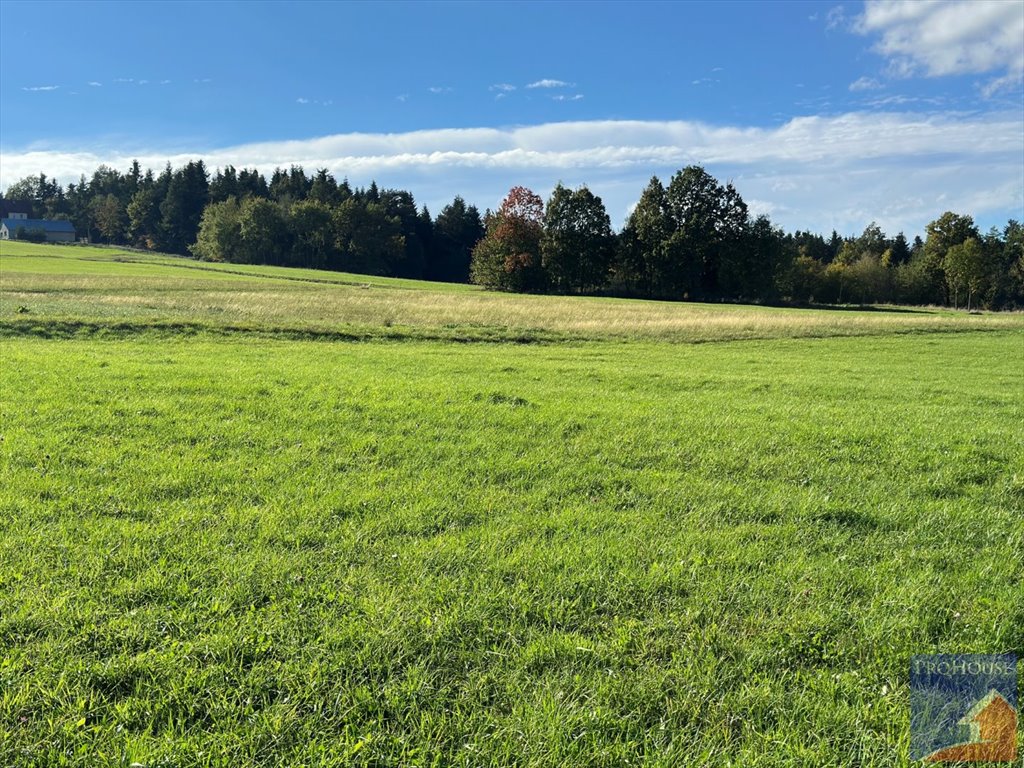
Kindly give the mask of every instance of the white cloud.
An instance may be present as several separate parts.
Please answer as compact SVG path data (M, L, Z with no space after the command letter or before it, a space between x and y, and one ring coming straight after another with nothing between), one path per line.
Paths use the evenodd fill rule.
M563 102L568 101L579 101L584 98L584 94L575 94L569 95L563 94L560 94L550 97L555 101Z
M770 216L778 210L779 206L772 202L754 198L750 198L745 200L747 204L750 215L755 217L763 215Z
M428 88L428 91L433 94L438 94L451 93L454 89L450 87L433 86Z
M23 87L22 90L29 92L46 92L58 90L61 87L57 85L47 85L45 86L41 86Z
M91 81L86 84L92 87L102 87L102 83L95 81Z
M296 99L296 103L301 104L310 104L309 99L302 97L300 97Z
M1012 72L1004 76L993 79L981 87L981 93L986 98L991 98L1001 91L1008 89L1020 84L1022 80L1022 76L1019 72L1015 73Z
M1016 0L957 0L953 2L919 2L911 0L868 0L863 13L855 21L854 30L865 35L881 35L873 49L890 60L890 73L896 76L908 76L920 73L930 77L969 74L998 74L984 89L989 93L1018 84L1024 79L1024 4Z
M847 19L844 7L840 5L832 8L826 13L826 29L831 30L835 29L845 23Z
M160 83L162 85L170 84L172 81L169 79L163 79L165 80L161 80Z
M864 105L876 108L900 106L911 104L926 104L934 106L940 106L947 102L944 97L914 97L897 94L866 99L862 102Z
M946 209L974 214L985 226L1013 216L1021 219L1024 205L1024 122L1018 110L1001 113L947 116L892 112L856 112L830 117L799 117L774 127L715 125L686 121L574 121L518 127L427 130L391 134L349 133L302 140L253 143L223 148L193 147L174 152L132 152L117 148L0 149L0 189L27 175L44 172L66 183L92 173L100 163L126 169L134 158L153 169L202 157L211 169L228 165L257 168L266 173L295 163L311 169L327 168L339 178L409 189L434 211L459 194L481 207L496 206L511 185L522 183L545 195L559 178L568 185L586 184L604 199L617 225L654 172L665 178L688 164L701 163L719 179L732 179L741 193L786 228L857 233L874 218L888 231L916 232Z
M554 79L543 79L531 83L525 86L527 89L548 88L555 88L574 87L575 84L560 80Z
M883 87L877 80L864 76L862 76L848 86L849 90L854 92L879 89Z
M490 86L488 90L492 91L509 92L514 91L518 88L514 85L506 83L498 83Z

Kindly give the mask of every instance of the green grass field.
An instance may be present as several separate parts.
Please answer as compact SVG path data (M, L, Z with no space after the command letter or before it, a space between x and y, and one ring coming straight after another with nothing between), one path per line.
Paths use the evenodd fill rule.
M1024 653L1024 316L931 311L820 311L489 294L470 288L307 271L210 264L110 250L3 243L0 263L0 766L296 766L907 766L909 656L935 652Z

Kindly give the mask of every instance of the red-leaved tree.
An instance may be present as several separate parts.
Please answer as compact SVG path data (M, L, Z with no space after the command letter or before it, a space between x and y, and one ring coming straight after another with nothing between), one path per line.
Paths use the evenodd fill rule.
M487 233L474 249L471 267L471 278L475 283L492 289L521 292L540 291L544 286L544 275L541 264L541 241L543 234L544 205L540 197L525 187L518 186L511 189L497 212L487 221Z

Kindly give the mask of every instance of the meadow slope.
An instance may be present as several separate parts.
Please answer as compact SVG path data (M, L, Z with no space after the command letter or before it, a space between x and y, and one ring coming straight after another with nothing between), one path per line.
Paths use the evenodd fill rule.
M1024 405L1021 316L941 312L815 311L502 295L408 281L213 265L113 251L2 245L0 258L0 766L192 765L907 766L909 656L933 652L1024 652Z
M1024 329L1024 313L970 315L961 312L915 308L812 310L580 297L531 296L485 292L476 287L288 268L206 263L189 259L98 248L7 243L0 244L0 332L50 329L50 333L132 332L163 329L172 332L206 330L333 338L424 338L503 341L632 340L697 341L1005 329Z

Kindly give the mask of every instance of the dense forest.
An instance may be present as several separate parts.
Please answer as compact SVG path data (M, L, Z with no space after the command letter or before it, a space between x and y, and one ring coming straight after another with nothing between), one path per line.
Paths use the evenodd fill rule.
M483 213L457 196L434 217L405 190L354 188L321 169L310 178L300 166L275 170L269 181L257 170L226 167L210 175L202 160L156 174L134 163L126 174L105 166L65 188L43 174L22 179L5 191L8 200L31 201L34 218L71 219L80 237L216 261L284 265L455 282L472 282L497 290L570 294L605 294L665 299L810 304L878 303L927 304L995 309L1024 307L1024 228L1018 220L981 234L971 216L945 211L910 243L902 232L890 238L873 222L857 237L782 231L765 216L752 216L735 186L721 183L697 165L679 171L666 184L652 177L620 233L614 231L602 201L585 186L573 190L558 184L547 202L525 187L513 187L497 211Z

